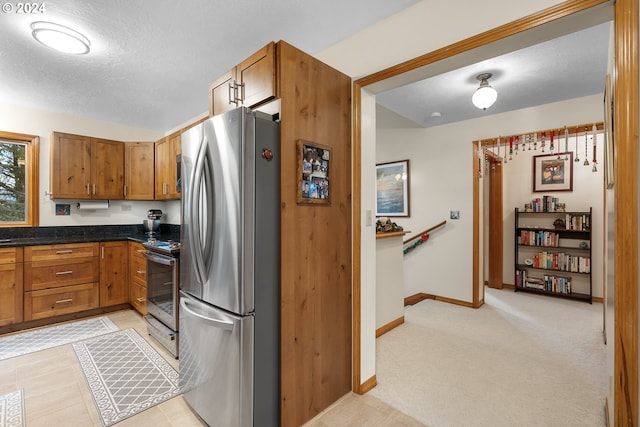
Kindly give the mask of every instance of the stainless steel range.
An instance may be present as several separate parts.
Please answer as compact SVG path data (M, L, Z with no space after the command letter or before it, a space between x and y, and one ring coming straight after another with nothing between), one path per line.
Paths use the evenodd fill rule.
M179 256L180 246L178 242L150 239L142 244L148 249L145 253L147 261L147 314L145 318L148 328L148 333L178 359L178 353L179 326L178 312L179 296L178 291L179 283Z

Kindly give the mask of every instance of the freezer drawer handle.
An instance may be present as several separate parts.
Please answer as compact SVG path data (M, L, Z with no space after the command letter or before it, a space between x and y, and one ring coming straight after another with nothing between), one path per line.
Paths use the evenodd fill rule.
M187 307L186 299L181 299L180 302L181 307L188 313L202 320L207 322L212 323L216 326L228 330L233 330L234 324L231 322L215 319L210 318L199 314L193 311Z

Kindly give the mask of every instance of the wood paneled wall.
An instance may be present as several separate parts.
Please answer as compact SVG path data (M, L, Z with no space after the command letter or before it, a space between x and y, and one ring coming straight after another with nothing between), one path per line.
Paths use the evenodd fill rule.
M350 78L284 42L277 43L278 73L280 78L281 122L281 390L281 406L282 426L300 426L351 390L351 281L352 275L351 238L351 82ZM331 148L330 169L330 205L297 205L298 159L296 155L298 139L315 142Z
M614 110L613 114L615 199L614 204L614 390L614 417L613 422L615 426L639 426L639 394L638 361L639 350L638 279L638 226L639 214L638 210L639 174L638 168L639 152L638 144L639 84L638 48L639 30L639 0L617 0L614 6L614 36L616 68L613 74L613 88Z

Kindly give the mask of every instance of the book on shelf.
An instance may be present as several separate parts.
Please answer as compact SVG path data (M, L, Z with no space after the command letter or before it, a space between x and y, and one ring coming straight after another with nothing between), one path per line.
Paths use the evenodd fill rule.
M536 268L581 273L590 273L590 258L588 257L568 254L563 252L554 253L552 252L542 251L532 257L533 262L532 267Z
M527 277L525 270L518 270L516 273L516 287L520 288L533 289L554 293L569 294L571 293L571 278L552 275L546 275L542 278L532 277Z
M567 230L582 231L590 231L590 214L576 214L578 215L567 213L565 216L565 225Z
M531 204L531 208L533 212L556 212L563 211L558 209L559 202L559 198L550 196L542 196L544 197L532 199ZM527 210L525 206L525 211Z
M530 246L538 246L559 247L559 237L558 233L546 231L521 230L518 239L518 244Z

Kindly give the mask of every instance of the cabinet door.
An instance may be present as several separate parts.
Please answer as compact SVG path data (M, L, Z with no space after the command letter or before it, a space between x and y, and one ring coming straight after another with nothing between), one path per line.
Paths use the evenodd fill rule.
M237 102L234 102L234 92L233 88L235 80L236 69L234 68L212 82L209 88L210 95L209 102L209 115L212 116L228 111L237 107L238 106Z
M100 267L100 307L105 307L129 302L128 283L128 248L126 240L119 242L105 242L101 243Z
M180 133L175 133L157 142L155 146L156 183L155 200L164 199L176 199L181 197L177 190L176 157L180 150Z
M99 139L93 139L91 147L91 179L92 183L91 188L92 198L97 199L113 199L120 200L124 199L124 146L122 142Z
M129 242L129 302L137 311L144 315L146 314L146 259L143 254L145 250L144 246L140 243L136 242Z
M277 94L276 77L275 43L271 42L245 60L236 67L236 79L239 85L240 97L244 106L251 108L275 98Z
M0 265L0 326L22 322L23 320L23 263L16 262L7 264ZM4 249L3 251L21 252L23 248L15 248L13 249Z
M127 142L124 147L125 149L125 192L124 197L128 200L154 200L154 144L145 142Z
M85 199L91 198L91 153L90 155L91 145L90 138L84 136L54 132L51 141L51 190L53 198L62 198Z

